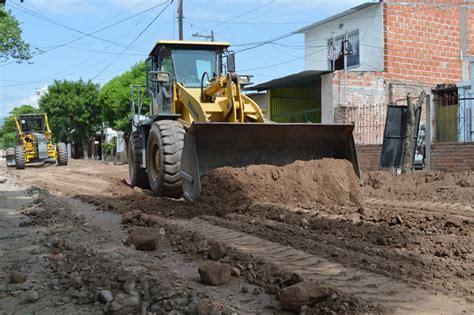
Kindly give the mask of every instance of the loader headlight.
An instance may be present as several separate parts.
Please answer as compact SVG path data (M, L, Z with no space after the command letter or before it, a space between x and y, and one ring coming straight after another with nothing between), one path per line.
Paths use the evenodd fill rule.
M251 76L247 75L240 75L238 76L239 84L242 85L247 85L251 83Z

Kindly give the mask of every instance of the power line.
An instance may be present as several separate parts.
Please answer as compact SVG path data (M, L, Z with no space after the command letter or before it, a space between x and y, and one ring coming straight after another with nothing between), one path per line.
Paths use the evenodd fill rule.
M289 63L296 61L321 52L325 50L327 48L323 48L323 49L310 53L300 57L294 58L293 59L278 63L266 66L256 68L240 70L243 71L251 71L265 69L274 67Z
M225 21L222 21L216 24L211 27L206 29L203 31L198 34L214 29L229 22L230 21L248 14L254 12L254 11L262 8L274 3L275 0L270 0L270 1L264 4L250 10L246 11L231 18Z
M116 42L103 38L93 35L101 30L90 33L86 33L82 31L69 26L51 19L31 10L26 8L23 8L13 3L11 5L16 9L29 15L50 23L64 28L78 33L84 35L84 37L91 37L95 39L103 41L122 47L126 46L126 45L122 43Z
M154 6L139 12L126 18L113 23L99 29L95 31L90 33L86 33L50 19L46 17L42 16L35 12L31 10L24 8L19 7L12 3L8 3L16 9L40 19L44 20L57 25L58 23L62 27L73 30L84 35L74 39L73 39L63 43L51 46L47 49L34 54L32 55L34 56L43 54L59 48L64 47L70 44L78 41L86 37L90 37L116 45L123 47L127 46L125 44L119 43L98 37L93 35L95 34L115 26L129 20L148 12L152 10L165 4L166 4L167 0ZM3 66L11 64L16 62L12 62L1 65ZM133 49L138 50L137 47ZM25 9L29 11L28 13Z
M157 15L135 38L131 41L129 45L122 50L116 58L115 58L101 70L91 79L93 80L95 79L111 66L114 63L132 46L147 29L161 16L164 12L173 2L173 0L172 0L168 2L168 3Z

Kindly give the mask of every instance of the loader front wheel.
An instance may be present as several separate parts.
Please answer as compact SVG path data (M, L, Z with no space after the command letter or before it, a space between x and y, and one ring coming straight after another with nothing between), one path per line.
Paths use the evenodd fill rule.
M57 162L59 166L66 166L68 163L68 157L67 148L65 144L63 143L59 143L57 144L58 158Z
M181 156L184 143L184 139L185 131L183 126L179 122L170 120L163 120L153 123L149 134L147 146L147 171L150 188L155 195L163 197L180 198L182 194L180 171Z
M20 145L16 147L15 154L15 165L16 169L25 169L25 156L23 147Z
M132 132L129 139L128 154L129 174L131 187L139 187L143 189L149 189L150 187L147 174L145 169L141 168L140 135L136 132Z

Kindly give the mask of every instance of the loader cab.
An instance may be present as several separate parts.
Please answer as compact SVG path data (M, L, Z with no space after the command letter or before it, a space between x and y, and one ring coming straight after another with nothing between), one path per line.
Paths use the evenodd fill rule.
M227 54L228 43L222 42L173 41L158 41L149 56L146 63L147 81L147 89L151 90L153 99L152 114L172 112L173 86L176 82L190 89L200 89L207 86L207 82L214 77L219 75L224 71L223 60Z
M18 118L18 122L22 132L26 134L31 133L43 133L47 130L46 129L44 117L42 114L33 114L29 115L19 115Z

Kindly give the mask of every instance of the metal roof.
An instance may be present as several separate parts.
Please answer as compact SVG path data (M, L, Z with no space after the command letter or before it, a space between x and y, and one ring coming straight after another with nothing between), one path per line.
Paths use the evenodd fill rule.
M334 20L351 14L353 13L364 9L375 5L379 5L382 1L382 0L377 1L379 2L367 2L337 14L322 20L314 23L308 26L302 28L294 32L297 33L303 33L309 30L318 26Z
M201 47L199 48L210 50L214 50L217 48L222 48L222 49L230 47L230 43L226 42L222 42L200 41L195 41L173 40L159 40L154 47L150 53L150 55L154 54L157 49L159 45L170 46L175 46L183 48L195 49Z
M331 71L309 70L279 78L266 82L257 85L246 87L245 90L254 90L259 91L268 90L272 88L286 86L291 86L319 77L324 74L331 73Z

